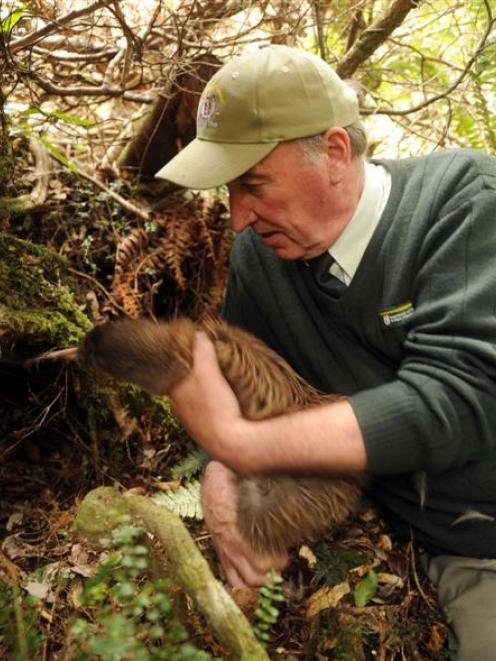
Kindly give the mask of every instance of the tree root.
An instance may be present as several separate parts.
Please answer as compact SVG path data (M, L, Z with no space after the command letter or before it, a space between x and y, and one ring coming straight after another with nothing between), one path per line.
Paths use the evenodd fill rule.
M48 192L50 165L50 157L46 148L35 138L31 137L29 143L29 147L34 156L35 161L34 166L36 173L37 180L33 189L30 193L14 198L10 198L6 197L0 198L0 210L8 215L19 216L26 215L37 210L42 206L46 199Z

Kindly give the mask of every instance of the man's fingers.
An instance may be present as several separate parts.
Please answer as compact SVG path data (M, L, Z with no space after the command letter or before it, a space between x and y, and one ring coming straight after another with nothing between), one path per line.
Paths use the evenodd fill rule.
M244 585L253 586L260 586L266 583L268 571L272 570L279 572L286 566L289 559L287 553L276 556L257 556L248 544L235 532L227 543L221 539L213 539L216 549L227 579L233 588Z
M207 335L204 331L198 331L196 334L193 346L193 356L194 362L199 361L197 364L204 364L204 361L208 361L208 364L211 368L216 365L220 374L221 374L214 345Z
M262 586L267 580L267 571L261 571L252 564L251 559L248 559L244 556L238 556L236 559L236 568L238 573L244 581L246 585L253 586Z
M231 587L245 587L247 584L240 575L235 567L226 554L218 551L218 556L223 570L226 578Z
M229 584L233 587L256 586L261 586L267 581L267 573L259 570L252 565L249 559L240 554L236 554L231 557L224 551L218 548L218 553L221 564Z

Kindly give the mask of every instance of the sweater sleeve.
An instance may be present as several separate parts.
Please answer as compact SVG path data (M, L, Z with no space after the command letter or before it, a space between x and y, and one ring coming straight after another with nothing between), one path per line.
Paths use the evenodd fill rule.
M478 171L466 185L446 196L447 202L438 206L425 231L413 285L415 310L410 319L401 363L394 381L354 394L351 399L366 445L369 469L373 475L382 475L423 470L434 474L484 459L496 450L496 178L493 164L487 171Z

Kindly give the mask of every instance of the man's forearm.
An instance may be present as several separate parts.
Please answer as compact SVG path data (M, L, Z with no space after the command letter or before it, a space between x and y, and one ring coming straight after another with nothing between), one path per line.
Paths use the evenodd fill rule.
M213 345L204 334L199 333L194 344L194 369L171 390L171 399L175 411L191 435L206 451L209 455L238 473L281 471L356 472L365 470L367 462L364 442L357 419L349 401L344 400L260 421L251 421L243 418L237 399L220 370Z
M255 422L243 420L227 433L231 440L226 444L222 459L226 464L236 471L245 473L283 470L284 471L355 472L365 471L367 463L365 445L357 419L349 402L345 400L289 414Z

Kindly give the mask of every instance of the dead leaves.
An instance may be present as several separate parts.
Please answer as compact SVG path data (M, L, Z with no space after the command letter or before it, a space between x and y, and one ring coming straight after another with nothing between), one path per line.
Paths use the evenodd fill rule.
M218 200L183 192L169 195L166 201L167 206L154 214L153 221L135 229L118 243L116 251L114 279L112 285L112 294L116 302L133 318L154 313L157 307L166 307L169 317L180 311L196 318L219 307L222 299L227 271L227 256L230 246L230 237L224 205Z
M345 581L330 588L328 587L324 587L318 590L307 600L307 608L306 615L308 619L316 616L323 610L331 608L336 608L344 596L350 594L351 588L348 581Z
M306 561L309 568L323 579L332 577L334 582L317 588L305 601L305 617L313 634L311 643L318 651L313 658L327 658L329 651L335 658L366 659L372 653L375 658L390 661L401 658L433 658L443 650L448 628L440 621L431 589L416 567L417 561L410 544L404 549L393 543L374 511L368 510L360 515L360 520L342 532L343 538L328 542L323 549L319 544L314 550L302 546L299 555L301 560ZM350 558L363 559L355 566L349 567ZM322 562L326 563L325 571L321 568Z

